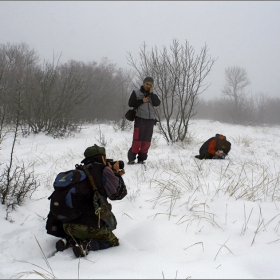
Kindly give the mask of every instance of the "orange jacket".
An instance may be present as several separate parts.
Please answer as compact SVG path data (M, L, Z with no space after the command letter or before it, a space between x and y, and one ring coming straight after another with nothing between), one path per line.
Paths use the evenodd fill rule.
M214 155L215 155L217 151L216 146L217 143L215 138L211 140L210 141L208 146L208 150L207 150L209 154ZM226 137L220 134L218 138L220 139L224 139Z

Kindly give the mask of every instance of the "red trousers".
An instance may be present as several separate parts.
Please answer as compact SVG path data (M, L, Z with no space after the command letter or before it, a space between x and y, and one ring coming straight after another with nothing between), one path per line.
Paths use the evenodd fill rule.
M138 161L143 161L147 159L148 153L151 143L155 121L154 119L144 119L137 117L136 116L134 123L134 128L132 145L128 152L128 160L131 161L135 160L137 155Z

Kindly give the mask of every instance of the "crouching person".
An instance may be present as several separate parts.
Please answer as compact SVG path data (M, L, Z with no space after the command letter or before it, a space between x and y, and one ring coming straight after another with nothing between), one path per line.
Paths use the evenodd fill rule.
M231 149L231 144L228 140L227 142L226 136L225 136L221 134L216 134L215 137L212 137L205 142L201 147L199 151L199 155L196 155L195 157L202 160L203 159L225 159Z
M84 257L90 250L94 251L98 250L105 249L119 245L119 241L113 232L116 227L117 222L113 213L110 210L108 216L103 209L112 210L112 205L106 200L122 200L127 194L127 190L124 182L121 176L125 173L124 169L119 168L121 161L109 162L106 158L106 153L105 148L95 145L86 149L84 153L85 158L80 162L84 165L76 165L76 169L81 170L87 175L85 179L81 181L71 195L72 197L72 205L80 215L73 220L62 222L63 229L66 235L66 238L59 240L56 245L57 251L63 251L64 248L73 247L73 251L76 257ZM96 188L98 192L94 192Z

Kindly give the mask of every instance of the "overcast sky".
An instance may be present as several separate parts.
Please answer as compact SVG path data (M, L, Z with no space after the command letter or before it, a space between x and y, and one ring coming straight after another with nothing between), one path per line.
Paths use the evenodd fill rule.
M149 49L156 46L160 49L171 44L173 39L178 39L180 43L184 44L186 40L195 48L197 54L206 43L209 49L209 54L214 58L218 58L207 80L211 84L209 88L202 96L206 98L219 97L225 81L225 68L232 66L238 66L244 68L247 72L251 83L249 88L252 93L261 92L274 97L280 96L280 1L275 1L0 1L0 44L25 42L38 53L41 59L52 60L53 55L62 53L61 62L65 62L71 59L85 62L92 61L100 62L103 57L107 57L111 62L122 68L129 68L127 61L127 52L131 52L136 59L141 45L145 42Z

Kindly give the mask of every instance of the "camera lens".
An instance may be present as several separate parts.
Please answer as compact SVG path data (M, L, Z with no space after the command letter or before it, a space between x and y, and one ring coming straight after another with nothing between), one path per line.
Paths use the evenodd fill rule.
M124 167L124 162L120 160L119 161L119 169L123 169ZM107 159L106 162L108 162L112 165L113 165L117 162L112 159Z
M119 168L122 169L124 168L124 162L120 160L119 163Z

